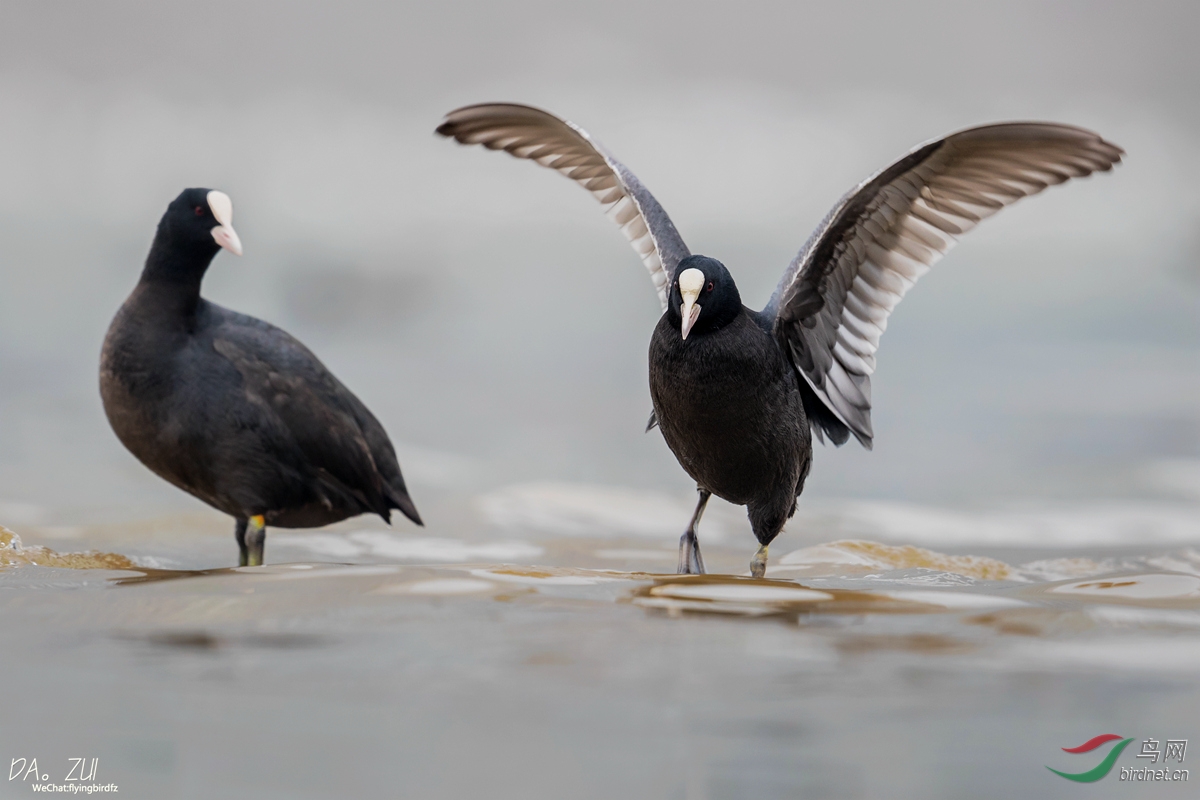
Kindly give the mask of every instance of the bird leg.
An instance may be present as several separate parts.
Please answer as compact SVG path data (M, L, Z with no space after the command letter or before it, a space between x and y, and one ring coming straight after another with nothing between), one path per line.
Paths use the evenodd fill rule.
M236 520L235 532L235 536L239 549L239 566L247 566L248 562L248 551L246 543L246 533L248 521L240 518Z
M263 562L265 539L265 520L262 514L250 517L245 536L245 550L247 555L246 566L261 566Z
M750 563L751 574L753 578L760 579L764 577L768 558L768 545L761 545L756 554Z
M696 529L711 494L708 490L698 488L699 496L699 501L687 530L680 540L678 565L677 574L705 574L705 569L696 534Z

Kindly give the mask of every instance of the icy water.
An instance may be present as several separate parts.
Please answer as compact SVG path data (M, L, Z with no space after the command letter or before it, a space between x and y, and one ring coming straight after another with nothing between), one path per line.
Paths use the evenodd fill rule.
M434 536L356 519L322 532L270 532L265 568L227 568L237 549L220 517L175 515L147 522L0 534L0 672L5 682L0 751L31 760L60 784L76 758L97 759L96 783L115 784L125 797L731 798L744 797L1049 797L1085 791L1048 771L1086 772L1100 756L1063 753L1104 732L1136 738L1116 767L1139 767L1140 740L1195 737L1200 695L1200 558L1200 512L1187 502L1085 515L1078 509L953 513L914 506L825 502L802 512L776 546L766 580L744 577L752 542L735 507L713 505L703 538L710 576L674 576L675 533L691 498L578 484L507 486L454 508L429 505L428 515L461 519L456 535ZM1130 784L1115 771L1086 789L1087 797L1194 796L1193 783ZM1080 532L1100 539L1140 520L1151 547L1088 546ZM953 529L976 544L935 548L902 543L905 538L935 542ZM0 782L0 797L29 797L31 779Z
M35 775L64 786L73 766L129 798L893 798L1196 797L1198 782L1122 782L1146 739L1200 741L1200 116L1195 3L1051 13L1031 0L946 8L934 3L555 4L516 0L502 5L342 3L319 12L302 4L166 4L7 4L0 39L0 524L16 533L0 535L0 771L0 799L30 797ZM875 450L819 448L798 513L774 545L767 581L744 577L755 546L742 510L712 502L700 532L710 578L674 578L676 544L694 504L693 488L656 432L647 434L646 344L661 311L643 267L589 195L544 169L435 138L432 130L449 108L485 100L531 102L572 118L610 148L654 191L692 249L727 264L746 304L760 309L795 252L841 194L921 141L985 121L1046 118L1090 127L1128 151L1121 168L1020 202L974 230L908 294L889 321L872 384ZM427 529L363 518L316 532L269 531L265 567L236 570L231 522L148 473L114 439L99 403L96 368L105 328L136 280L160 214L185 185L229 192L245 257L218 256L203 285L208 299L281 325L311 348L389 430ZM1049 771L1087 772L1119 745L1066 754L1101 733L1132 739L1105 779L1078 785Z

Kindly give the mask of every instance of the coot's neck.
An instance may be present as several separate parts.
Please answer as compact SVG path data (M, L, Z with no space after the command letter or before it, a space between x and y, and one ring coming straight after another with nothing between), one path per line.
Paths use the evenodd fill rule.
M139 291L153 297L153 305L164 314L187 317L193 316L200 302L200 288L206 270L219 249L214 243L213 248L181 247L161 230L152 245L139 282Z

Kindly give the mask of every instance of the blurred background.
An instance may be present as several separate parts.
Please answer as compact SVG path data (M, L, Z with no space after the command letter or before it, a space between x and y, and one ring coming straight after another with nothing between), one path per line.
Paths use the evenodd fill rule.
M970 234L906 299L891 319L874 381L876 448L819 449L805 502L839 497L940 505L1188 501L1200 496L1200 57L1194 43L1200 11L1190 2L779 3L516 3L4 3L0 17L0 516L9 523L74 524L208 510L141 468L110 433L97 395L97 356L108 322L134 284L163 208L184 186L218 187L233 196L245 257L218 256L204 285L209 299L280 324L307 344L375 411L395 439L416 497L464 498L506 484L535 481L632 487L687 497L693 489L657 433L642 434L650 407L644 358L660 307L639 260L588 194L547 170L434 137L442 113L463 104L497 99L537 104L582 125L631 166L667 209L693 250L725 261L750 305L759 308L810 231L844 191L920 142L968 125L1007 119L1053 119L1094 129L1129 152L1115 173L1072 183L1017 205Z
M130 797L741 797L1049 797L1067 784L1044 768L1086 769L1066 748L1102 733L1187 739L1200 699L1200 8L1194 2L604 2L7 2L0 3L0 523L23 536L24 550L0 535L0 571L1 759L100 757L100 775ZM873 381L875 450L820 448L798 513L772 549L772 576L846 593L849 611L773 606L735 578L711 577L674 601L647 572L670 571L695 490L648 420L646 349L660 306L641 263L589 194L548 170L433 135L445 111L479 101L530 102L577 122L610 148L658 197L693 250L724 261L748 304L761 309L790 259L841 194L919 143L962 127L998 120L1054 120L1089 127L1128 150L1120 168L1022 201L970 233L892 314ZM108 323L136 282L161 213L189 185L229 192L245 256L218 255L203 286L207 298L281 325L312 348L386 425L428 528L359 517L327 532L270 532L266 568L159 581L234 562L230 520L150 474L111 434L98 397L98 354ZM754 547L742 509L711 503L699 535L714 573L742 573ZM119 553L94 567L136 561L137 571L54 569L38 546ZM1115 776L1087 788L1092 797L1129 796ZM28 797L27 783L0 780L0 797ZM830 545L847 536L885 544Z

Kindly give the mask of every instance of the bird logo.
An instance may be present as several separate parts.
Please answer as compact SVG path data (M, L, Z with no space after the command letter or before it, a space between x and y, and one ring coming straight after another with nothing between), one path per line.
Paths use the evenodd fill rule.
M1108 775L1120 755L1133 739L1125 738L1115 734L1102 734L1091 739L1081 745L1071 748L1061 748L1065 752L1074 754L1089 753L1112 741L1119 740L1118 744L1114 745L1101 762L1093 768L1084 772L1076 773L1068 773L1046 766L1050 771L1062 777L1072 781L1082 783L1098 781Z

